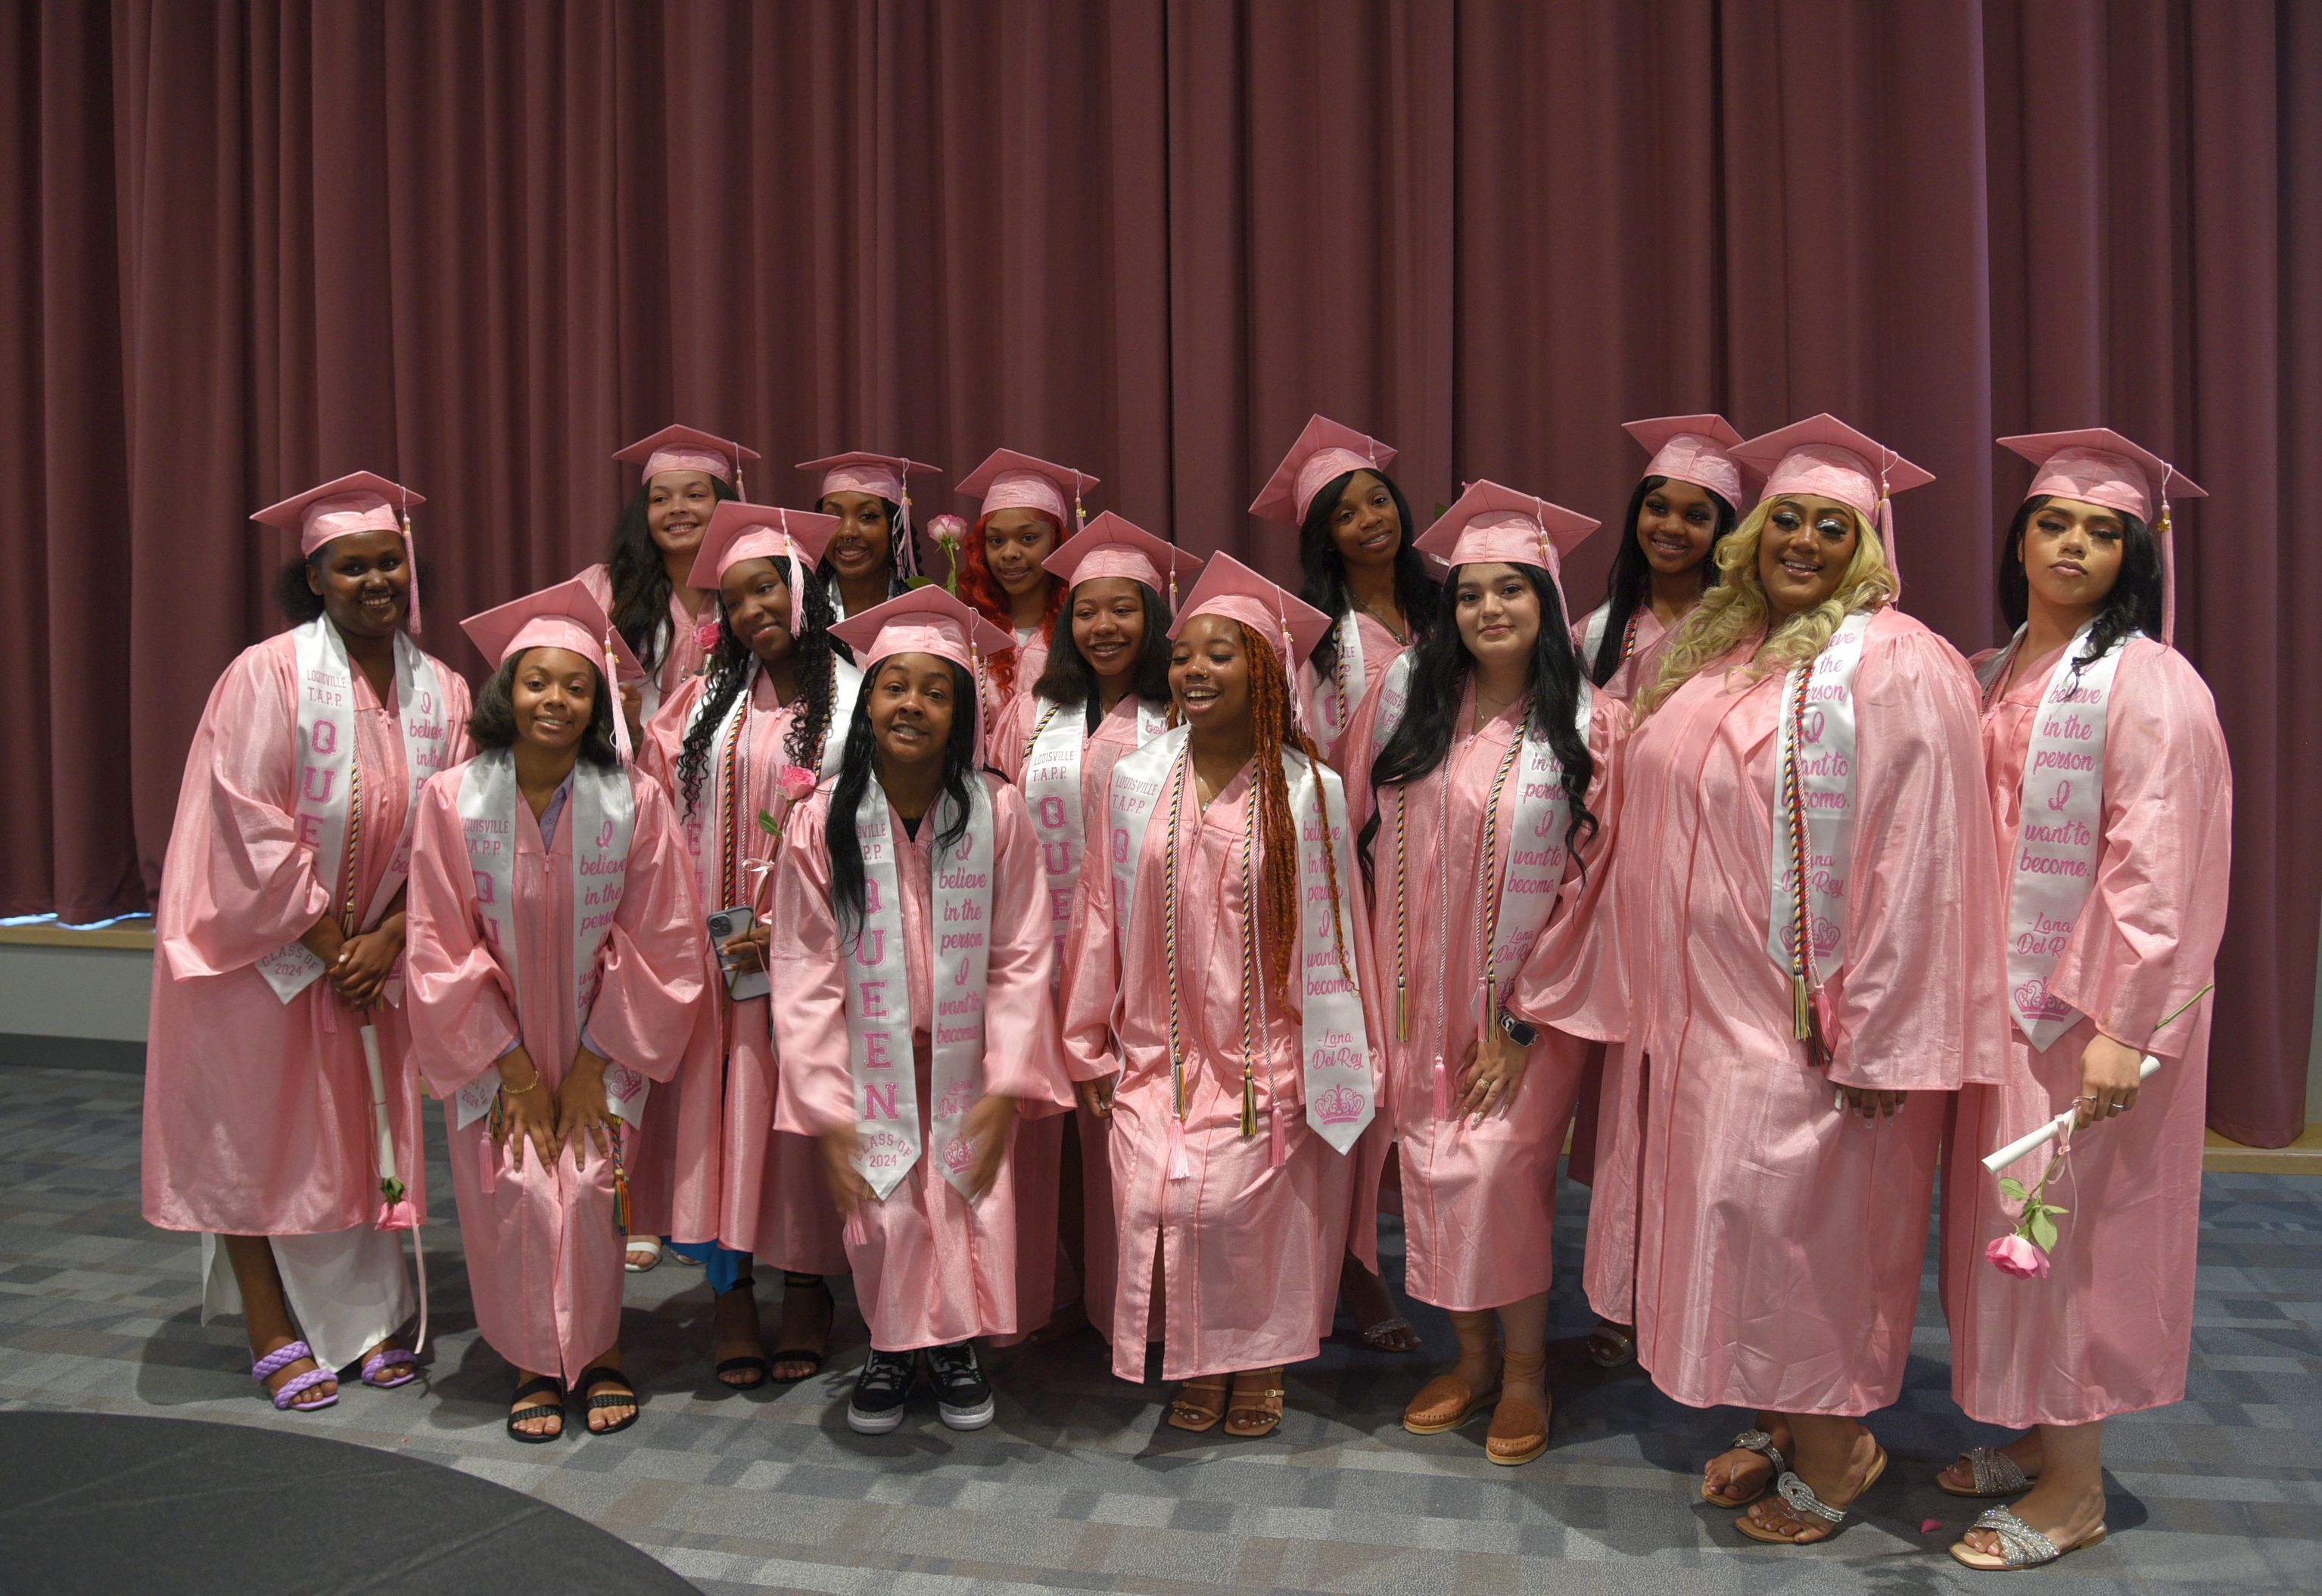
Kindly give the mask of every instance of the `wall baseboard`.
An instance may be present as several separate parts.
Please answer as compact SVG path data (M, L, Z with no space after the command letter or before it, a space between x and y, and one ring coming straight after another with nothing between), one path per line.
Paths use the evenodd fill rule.
M0 1033L0 1067L80 1069L142 1074L145 1063L145 1044L139 1042L9 1033Z

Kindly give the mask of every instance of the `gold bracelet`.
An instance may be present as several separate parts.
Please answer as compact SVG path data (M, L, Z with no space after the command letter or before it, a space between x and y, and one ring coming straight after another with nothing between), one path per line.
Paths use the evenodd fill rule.
M500 1093L507 1098L524 1095L536 1089L540 1083L540 1077L536 1070L534 1081L519 1089L508 1087L504 1081L499 1089Z

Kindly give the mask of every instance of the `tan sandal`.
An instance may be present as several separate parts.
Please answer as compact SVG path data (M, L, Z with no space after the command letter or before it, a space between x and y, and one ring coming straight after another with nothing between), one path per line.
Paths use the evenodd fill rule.
M1759 1454L1773 1465L1766 1482L1744 1495L1722 1494L1712 1490L1705 1476L1700 1493L1703 1500L1714 1506L1729 1509L1745 1508L1762 1497L1777 1479L1788 1471L1787 1463L1769 1432L1754 1428L1737 1435L1729 1444L1725 1453L1742 1452Z
M1970 1530L1984 1530L1997 1535L2002 1550L1996 1555L1970 1546L1964 1538L1948 1547L1952 1556L1963 1566L1981 1572L2014 1571L2043 1566L2083 1547L2098 1545L2107 1537L2107 1528L2100 1525L2088 1536L2068 1546L2060 1547L2006 1507L1993 1507L1983 1511Z
M1782 1473L1775 1485L1789 1523L1769 1527L1745 1513L1736 1523L1743 1536L1761 1543L1796 1547L1821 1544L1835 1537L1853 1505L1877 1483L1888 1464L1888 1454L1879 1447L1861 1487L1842 1506L1827 1503L1793 1471ZM1804 1539L1811 1530L1823 1531Z
M1269 1377L1269 1383L1252 1391L1236 1389L1229 1400L1224 1432L1238 1438L1257 1439L1270 1435L1279 1427L1284 1416L1284 1400L1287 1391L1275 1382L1282 1377L1278 1367L1270 1370L1248 1372ZM1253 1415L1259 1422L1253 1425L1243 1420L1245 1415Z
M1185 1382L1172 1400L1166 1421L1172 1427L1190 1433L1203 1433L1216 1427L1224 1418L1230 1375L1203 1376ZM1206 1403L1196 1399L1198 1395L1210 1398Z
M1503 1393L1493 1415L1486 1446L1486 1460L1495 1464L1515 1467L1538 1458L1548 1449L1552 1401L1545 1388L1546 1352L1526 1355L1509 1354L1503 1364ZM1540 1394L1537 1400L1531 1393L1535 1386Z

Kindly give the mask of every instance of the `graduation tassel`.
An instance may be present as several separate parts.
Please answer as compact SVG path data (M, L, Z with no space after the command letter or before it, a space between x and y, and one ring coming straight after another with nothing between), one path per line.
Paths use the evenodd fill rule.
M631 1208L629 1187L623 1152L623 1123L617 1114L610 1117L611 1154L614 1173L614 1227L617 1235L625 1236L629 1233Z
M1794 1015L1794 1035L1796 1039L1808 1040L1812 1037L1811 1018L1812 1009L1811 998L1803 974L1794 972L1790 981Z
M1169 1134L1169 1179L1174 1181L1189 1179L1191 1175L1190 1161L1186 1146L1184 1121L1181 1116L1171 1116Z
M1272 1107L1269 1114L1270 1130L1269 1165L1273 1168L1280 1168L1286 1161L1287 1156L1284 1111L1278 1102Z
M1404 980L1399 976L1396 984L1396 1031L1398 1039L1407 1041L1409 1037L1407 989Z
M1253 1137L1257 1134L1257 1104L1254 1079L1249 1066L1246 1061L1242 1083L1240 1128L1240 1133L1244 1138Z
M1449 1080L1444 1060L1439 1053L1432 1061L1432 1087L1433 1112L1437 1118L1448 1118L1451 1113Z

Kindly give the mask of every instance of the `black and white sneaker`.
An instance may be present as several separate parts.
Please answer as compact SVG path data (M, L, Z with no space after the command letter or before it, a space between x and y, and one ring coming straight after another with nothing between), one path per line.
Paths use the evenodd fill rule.
M972 1340L929 1349L927 1354L938 1399L940 1418L948 1427L963 1431L978 1429L991 1423L996 1410L991 1386L983 1372Z
M846 1414L849 1428L860 1435L882 1435L894 1431L901 1423L908 1397L917 1377L917 1361L914 1354L873 1351L870 1351L857 1381Z

